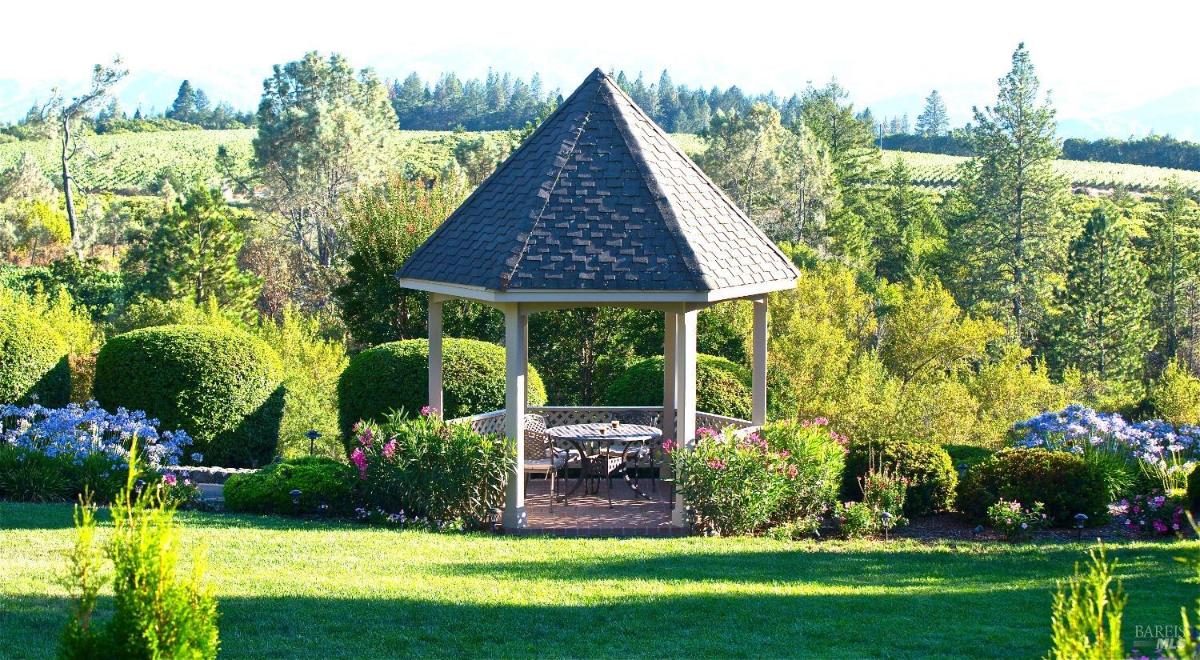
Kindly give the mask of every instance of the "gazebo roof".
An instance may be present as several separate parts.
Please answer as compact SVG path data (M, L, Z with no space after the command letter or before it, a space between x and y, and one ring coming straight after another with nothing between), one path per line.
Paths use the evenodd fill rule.
M791 262L607 75L597 68L486 181L418 248L397 274L405 287L489 301L596 302L712 301L754 295L793 287L797 273Z

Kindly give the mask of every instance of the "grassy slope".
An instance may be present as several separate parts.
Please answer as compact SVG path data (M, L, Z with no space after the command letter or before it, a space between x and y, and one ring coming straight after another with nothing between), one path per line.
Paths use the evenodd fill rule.
M210 579L220 600L223 657L359 657L455 655L756 656L819 655L825 657L1041 656L1047 646L1051 590L1085 551L1081 544L1028 545L916 544L910 542L793 544L760 539L564 540L428 534L254 517L183 514L187 546L208 546ZM50 656L66 610L65 594L52 577L63 570L63 554L72 540L70 509L64 505L0 504L0 657ZM1176 624L1181 604L1191 604L1198 593L1186 569L1172 559L1194 545L1138 543L1115 548L1130 598L1124 633L1132 640L1133 625Z

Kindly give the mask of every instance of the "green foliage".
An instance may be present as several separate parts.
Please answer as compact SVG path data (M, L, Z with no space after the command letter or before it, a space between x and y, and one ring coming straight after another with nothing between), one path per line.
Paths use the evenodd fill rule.
M345 237L350 251L345 282L334 291L340 303L344 321L354 341L363 347L390 341L420 337L426 333L426 294L399 286L395 275L412 254L454 210L466 195L465 185L459 180L443 181L429 190L421 182L393 175L380 185L360 189L348 197L345 204Z
M5 289L0 289L0 403L12 403L23 405L36 401L48 407L64 406L71 397L71 377L68 355L71 347L45 319L46 306L14 294Z
M727 431L721 434L702 434L690 448L674 447L669 452L670 463L676 478L677 488L694 512L693 525L698 529L724 535L749 534L767 525L778 510L788 491L787 464L778 453L767 450L764 443L741 439Z
M137 245L126 254L122 264L132 291L167 300L185 298L200 304L214 298L223 308L248 313L260 288L259 279L239 267L238 257L245 241L244 232L252 216L227 205L218 190L199 189L191 194L181 206L177 205L155 225L146 243Z
M698 353L696 371L697 409L706 412L744 419L749 418L751 410L750 376L747 369L724 358ZM664 363L661 355L637 360L611 382L605 396L605 404L619 406L647 406L662 405L663 399Z
M101 452L95 452L83 458L77 463L71 456L49 456L42 452L0 444L0 499L36 502L52 502L69 501L87 493L97 502L106 503L114 498L123 484L120 465Z
M1046 516L1042 512L1043 506L1039 501L1026 508L1019 502L1000 499L989 507L987 511L987 521L990 526L1000 531L1008 541L1017 541L1026 539L1036 530L1044 525Z
M861 538L871 533L875 527L876 521L875 513L867 503L859 501L845 502L838 513L839 530L844 537L850 539Z
M428 404L428 339L416 339L386 343L353 356L338 382L339 421L344 440L350 452L351 428L356 422L366 420L380 421L392 410L412 415ZM447 419L481 413L504 408L506 383L504 347L476 340L447 338L443 342L443 386L445 410L440 411ZM545 405L546 393L538 372L530 366L527 385L527 405Z
M1012 68L1000 81L996 105L976 110L972 137L979 156L962 166L960 189L950 210L948 247L954 262L945 277L969 311L985 312L1004 322L1018 341L1028 344L1039 332L1054 285L1064 271L1067 236L1062 209L1067 182L1053 171L1053 161L1061 152L1055 137L1055 113L1048 101L1039 103L1039 83L1027 50L1022 43L1012 55Z
M530 359L537 364L556 405L601 405L607 392L635 358L639 350L654 353L662 351L662 315L651 311L608 307L592 307L541 312L530 317Z
M851 444L842 481L841 492L844 499L858 499L863 495L860 480L872 470L888 470L896 477L907 481L908 486L904 501L904 514L910 517L926 516L951 509L953 502L958 476L950 457L942 447L933 444L902 441L881 442L855 442Z
M168 428L182 428L192 436L206 463L234 467L255 466L269 463L277 452L284 397L281 385L283 374L279 358L269 346L241 331L207 326L171 325L136 330L110 339L97 357L95 389L96 399L109 410L119 406L145 411Z
M1031 351L1009 341L1000 350L999 356L983 362L967 380L967 389L979 405L970 443L997 449L1004 443L1008 432L1015 422L1028 418L1047 410L1060 409L1066 405L1067 394L1064 387L1052 382L1044 363L1040 361L1031 361Z
M770 451L786 454L784 458L786 474L789 478L782 497L772 518L782 524L794 524L798 521L817 520L836 505L845 463L844 437L832 432L824 424L788 422L778 422L763 426L758 432Z
M1061 302L1065 311L1054 342L1061 364L1075 366L1086 372L1095 372L1102 380L1137 381L1143 377L1145 356L1156 341L1156 332L1150 324L1150 303L1145 287L1145 269L1131 245L1127 230L1115 205L1104 203L1093 210L1081 236L1072 243L1066 289Z
M355 446L350 458L359 471L360 485L367 505L381 509L390 514L425 520L439 526L453 523L468 528L478 528L485 524L503 504L506 483L511 474L514 452L511 443L501 435L483 435L475 432L466 424L448 424L434 413L407 420L398 414L391 414L380 424L370 423L361 427L352 442Z
M1159 378L1154 382L1149 398L1154 418L1162 419L1174 425L1194 425L1200 422L1200 380L1188 372L1185 366L1174 360L1167 367Z
M238 512L291 515L320 513L349 514L357 504L357 474L349 465L324 457L302 457L268 465L254 473L234 474L225 482L223 492L226 509ZM300 490L299 503L293 501L292 490Z
M875 252L880 256L876 266L876 275L894 282L925 273L928 268L931 256L944 245L944 231L931 194L916 187L912 180L912 173L904 159L897 159L889 170L883 202L887 210L874 234Z
M1173 359L1187 338L1195 335L1193 322L1186 315L1188 292L1200 276L1200 208L1187 194L1176 178L1168 182L1163 198L1147 219L1144 258L1147 268L1147 286L1153 301L1153 324L1162 331L1161 355L1167 360Z
M127 658L215 658L219 647L216 602L210 587L203 584L204 556L198 551L193 559L190 576L179 575L181 540L174 509L166 502L163 488L136 486L137 465L132 461L125 486L112 507L113 530L102 555L112 562L113 615L103 623L95 617L99 592L107 580L101 573L102 554L97 550L95 507L86 499L76 509L76 542L70 554L71 565L65 582L73 598L71 618L63 631L59 655L64 658L122 657Z
M956 470L965 465L968 469L985 461L993 455L994 450L983 447L968 445L955 445L951 444L942 446L949 456Z
M1064 583L1059 582L1054 598L1051 626L1052 644L1048 657L1053 660L1117 660L1127 657L1121 638L1122 615L1127 601L1120 580L1115 578L1116 560L1108 561L1102 544L1098 549L1090 550L1085 571L1076 563L1074 576Z
M1082 457L1068 452L1054 452L1041 449L1003 449L985 461L971 468L958 489L957 508L972 518L982 520L990 506L1001 500L1024 502L1042 502L1045 506L1045 512L1053 524L1061 526L1074 525L1074 515L1082 513L1088 516L1090 524L1099 524L1108 519L1107 506L1110 500L1104 474Z
M324 338L320 318L306 315L289 305L277 321L263 318L253 330L254 334L278 353L283 367L284 406L279 435L279 455L288 458L307 454L311 445L307 433L314 430L322 435L312 446L317 454L337 459L344 455L338 423L337 387L339 378L349 362L342 341Z

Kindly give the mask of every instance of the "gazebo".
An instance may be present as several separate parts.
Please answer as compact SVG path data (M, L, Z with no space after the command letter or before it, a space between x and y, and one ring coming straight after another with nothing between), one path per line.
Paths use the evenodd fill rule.
M442 410L442 303L451 298L469 299L493 306L504 312L507 386L505 408L471 420L505 433L516 445L515 477L509 481L503 518L505 529L526 526L523 462L529 315L546 310L598 306L620 306L664 311L664 399L660 423L665 437L691 442L697 430L696 343L698 310L733 298L753 300L752 420L723 420L743 427L766 423L767 294L793 288L798 274L791 262L610 78L597 68L477 190L413 253L397 274L402 286L429 293L429 406ZM682 505L676 504L671 522L682 525Z

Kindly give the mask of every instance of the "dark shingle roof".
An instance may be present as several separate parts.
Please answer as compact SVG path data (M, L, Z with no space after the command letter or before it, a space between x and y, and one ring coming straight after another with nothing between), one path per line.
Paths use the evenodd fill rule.
M597 69L441 226L400 269L398 277L511 291L545 289L711 291L735 287L794 281L797 271L780 251L607 75Z

